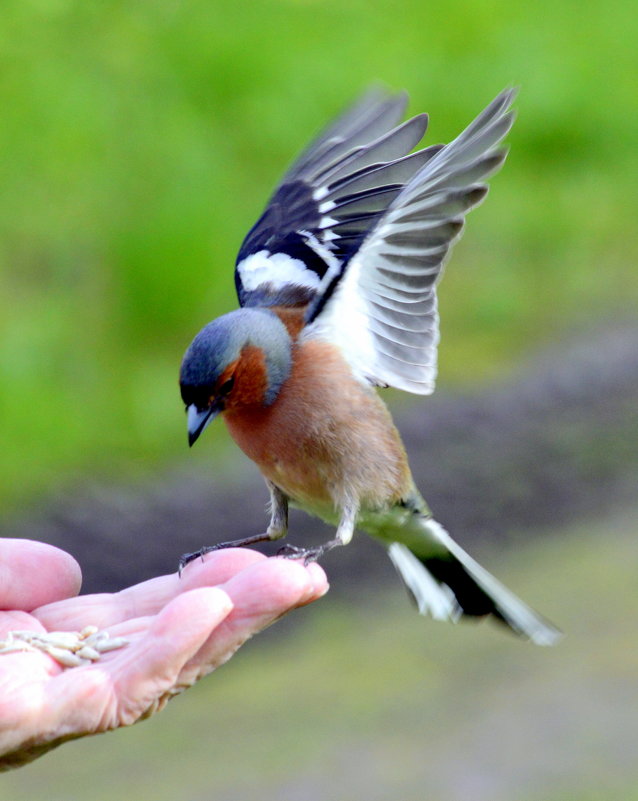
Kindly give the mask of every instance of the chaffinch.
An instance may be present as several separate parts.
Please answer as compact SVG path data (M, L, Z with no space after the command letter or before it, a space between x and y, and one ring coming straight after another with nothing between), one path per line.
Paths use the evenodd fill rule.
M411 475L401 438L374 386L389 386L426 396L434 390L439 335L436 287L449 251L462 232L465 213L482 201L488 190L483 181L503 164L507 151L499 146L513 123L514 90L503 91L454 141L411 152L424 135L429 117L422 113L399 125L407 103L406 94L390 95L378 89L369 92L321 133L291 166L240 248L234 277L241 307L209 323L197 335L184 356L180 376L181 394L187 410L189 444L193 444L216 416L221 415L237 445L259 466L271 494L271 518L266 532L234 542L217 544L183 556L179 567L214 549L285 537L290 503L336 526L336 537L316 548L283 547L283 555L308 561L350 541L356 527L386 543L391 559L422 614L455 621L464 616L493 616L537 644L552 644L560 634L471 558L432 516Z

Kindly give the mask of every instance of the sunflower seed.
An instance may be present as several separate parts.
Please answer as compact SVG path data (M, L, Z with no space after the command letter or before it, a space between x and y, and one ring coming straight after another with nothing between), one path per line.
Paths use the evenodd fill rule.
M66 667L77 667L89 663L89 660L84 660L76 654L68 650L45 644L43 644L41 649L55 659L57 662Z
M92 661L96 661L100 659L100 652L90 646L84 645L78 650L74 653L79 657Z
M6 633L4 639L0 639L0 654L41 650L48 654L64 667L76 667L90 664L100 659L101 654L128 645L128 640L121 637L110 638L108 632L98 630L97 626L86 626L79 632L65 632L61 631L45 632L18 630Z
M93 647L101 653L102 653L121 648L129 644L129 641L121 637L117 637L113 638L108 638L95 643Z

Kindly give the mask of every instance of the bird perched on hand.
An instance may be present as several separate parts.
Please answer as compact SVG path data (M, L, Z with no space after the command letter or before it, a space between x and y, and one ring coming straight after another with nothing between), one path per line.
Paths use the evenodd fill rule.
M271 494L271 518L266 532L234 542L217 544L183 556L179 567L216 548L279 539L287 534L289 503L337 526L334 539L313 549L284 546L283 554L313 561L335 546L348 544L357 528L387 543L391 559L421 612L439 619L492 615L537 644L552 644L560 634L471 558L433 518L414 482L400 436L375 388L389 386L426 396L434 390L439 335L436 287L449 251L462 232L465 214L484 199L488 187L482 182L502 165L507 151L499 145L511 127L514 90L503 91L453 142L413 151L425 133L428 117L422 113L399 125L408 97L372 90L322 132L291 166L239 250L235 275L240 307L204 326L185 353L180 374L181 395L187 409L189 444L193 444L216 416L221 415L238 446L259 466Z

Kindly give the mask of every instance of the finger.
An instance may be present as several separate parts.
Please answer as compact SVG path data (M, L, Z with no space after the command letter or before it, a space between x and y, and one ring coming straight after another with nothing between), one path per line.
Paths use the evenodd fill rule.
M74 558L67 553L53 546L32 540L7 538L0 540L0 608L31 611L45 604L76 596L81 587L81 570Z
M298 606L303 606L321 598L329 590L329 583L325 572L321 566L317 562L306 565L306 569L310 575L313 586L313 592L311 596L301 602Z
M154 620L148 632L129 653L123 652L113 672L114 682L120 702L120 718L124 724L132 722L168 691L174 690L183 667L201 648L211 634L231 612L233 605L229 596L222 589L205 587L181 594L167 605Z
M232 603L228 595L220 589L207 587L181 594L167 605L153 620L148 632L122 650L108 654L108 658L94 665L65 672L51 682L54 688L49 706L53 718L70 733L103 731L132 723L159 708L173 691L184 665L200 649L211 633L232 610Z
M188 565L181 577L176 573L150 580L126 589L116 595L122 616L126 618L138 615L154 614L169 601L181 593L200 587L221 585L249 566L266 559L265 555L253 550L234 548L213 552Z
M151 624L154 614L135 617L130 617L108 626L108 632L113 637L122 637L126 639L135 638L146 632ZM312 585L312 592L295 605L302 606L312 602L322 596L328 589L328 584L325 572L317 563L309 565L305 568L309 574ZM207 579L206 570L198 571L195 581L201 582ZM230 557L223 560L235 570L238 566L237 562L229 562ZM263 562L264 558L259 555L257 560L249 560L255 563L259 561ZM217 571L216 576L220 576L221 572ZM285 611L289 611L287 606Z
M172 599L185 592L198 587L211 586L223 583L249 565L266 559L265 555L246 549L225 549L205 556L203 561L198 561L188 566L180 579L177 573L154 578L113 594L97 594L78 597L72 600L37 609L34 613L47 629L77 630L87 625L95 625L101 628L112 626L132 618L154 615Z
M325 572L317 565L305 567L301 563L281 558L272 558L246 568L222 586L232 600L234 607L232 613L215 631L194 659L187 664L180 677L180 681L189 684L229 659L245 641L293 608L315 600L326 592L328 587Z
M153 616L132 617L110 626L108 630L111 637L135 638L146 632L151 624ZM312 587L311 592L304 595L298 602L292 603L292 606L303 606L316 600L326 593L329 587L325 572L317 563L308 565L305 569L308 573ZM284 608L284 613L292 607L287 596L279 606ZM259 573L257 573L256 582L260 581ZM276 586L278 592L283 587ZM288 559L283 561L288 564Z

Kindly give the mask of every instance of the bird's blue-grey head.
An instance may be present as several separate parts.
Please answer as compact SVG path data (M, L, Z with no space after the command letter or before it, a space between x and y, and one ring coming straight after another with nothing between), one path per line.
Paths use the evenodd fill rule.
M254 402L269 405L275 400L291 369L291 339L285 326L273 312L267 309L242 308L224 315L208 324L198 333L185 353L180 370L180 385L182 398L187 407L189 445L193 444L208 425L217 415L235 402L246 403Z

